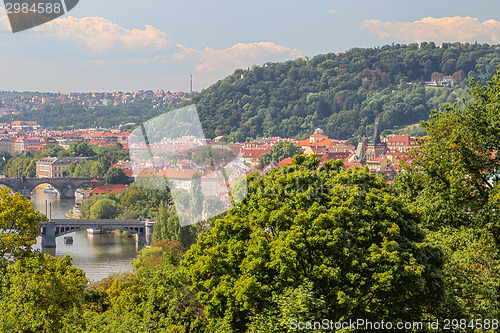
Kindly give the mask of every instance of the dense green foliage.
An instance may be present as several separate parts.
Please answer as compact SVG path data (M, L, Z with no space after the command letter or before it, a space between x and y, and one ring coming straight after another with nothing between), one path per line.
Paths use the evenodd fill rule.
M1 332L54 332L62 329L65 319L74 314L78 316L84 304L85 288L88 281L83 271L73 266L70 257L59 258L35 253L28 257L17 261L8 267L2 281L0 303L0 311L1 315L0 328Z
M338 162L328 162L319 169L319 159L295 156L293 165L273 170L263 179L256 174L250 177L249 195L236 209L232 209L223 220L217 220L206 236L200 239L187 254L187 263L194 289L204 307L211 331L228 330L242 332L263 322L268 325L269 331L290 332L289 319L313 320L319 316L339 322L351 318L364 318L374 320L414 320L430 318L443 300L443 282L441 278L442 254L438 249L423 245L424 234L417 226L418 218L407 210L382 178L370 174L364 169L341 169ZM292 309L294 301L311 303L310 313Z
M184 245L174 240L162 240L142 250L133 264L134 272L128 275L112 275L104 280L87 285L82 272L72 266L68 257L57 259L33 253L8 264L0 284L0 315L3 319L0 328L4 331L127 332L281 332L296 331L290 324L291 319L302 320L364 318L375 321L425 321L437 318L497 318L499 314L498 249L491 243L489 233L468 229L444 229L426 234L418 227L419 215L405 207L404 200L381 178L363 169L342 169L339 162L329 162L320 167L317 159L297 155L292 166L273 170L264 177L254 174L249 177L249 196L223 218L212 222L212 227L186 254ZM172 209L160 200L159 213L168 215ZM130 199L145 194L136 189ZM171 235L179 234L175 226ZM118 202L110 196L107 200Z
M9 122L12 120L30 120L35 121L39 124L48 129L60 129L81 128L102 127L107 128L128 123L139 123L146 119L156 116L164 111L153 108L150 102L141 100L130 104L115 106L106 106L92 107L75 104L77 103L47 105L37 110L22 111L19 115L0 117L0 122Z
M168 205L172 205L172 200L170 194L164 190L143 189L131 184L129 189L121 192L117 195L111 194L101 195L94 195L82 201L80 208L81 216L84 218L91 218L93 206L100 201L105 200L110 200L115 202L119 208L112 216L118 217L120 213L123 219L132 219L143 218L156 219L162 203L168 203Z
M3 172L5 176L10 177L36 177L36 162L46 156L46 154L33 154L30 152L23 152L23 153L11 155L4 155L5 159L2 164L4 165Z
M428 242L443 249L447 258L444 270L448 300L469 318L498 318L500 313L500 220L499 209L500 205L499 186L500 157L498 153L500 148L500 70L485 86L472 82L470 93L473 98L462 108L449 105L440 110L433 110L430 119L422 124L429 135L413 153L413 164L397 177L396 184L399 193L409 209L420 214L422 227L430 228Z
M0 187L0 277L3 269L11 261L22 258L31 252L31 246L35 244L37 235L39 235L41 223L46 221L46 217L39 212L34 210L31 202L25 199L21 194L17 193L11 195L9 190L5 187Z
M268 165L272 161L279 162L286 158L292 157L297 154L300 150L300 146L291 142L287 141L280 141L272 147L268 153L263 154L261 159L259 163L259 167L262 168Z
M499 202L500 156L500 113L498 107L500 100L500 75L495 75L490 83L484 86L473 83L470 93L473 99L462 108L448 106L440 110L433 111L429 120L423 125L429 135L421 146L414 153L413 167L399 177L400 190L403 197L418 210L422 212L426 226L435 230L445 225L456 227L464 226L471 227L487 227L492 233L500 246L500 217L498 209Z
M164 240L180 241L187 249L196 242L196 238L200 231L199 225L192 225L181 227L177 215L170 193L164 190L144 189L133 184L128 190L120 192L116 197L114 194L100 195L94 195L82 201L80 208L80 217L86 219L112 219L116 218L131 219L143 218L144 219L155 219L155 223L153 235L153 242Z
M499 249L495 245L495 241L489 232L483 229L467 228L458 228L444 227L438 231L428 232L428 244L442 248L445 254L446 262L443 270L448 301L446 305L448 312L463 313L465 317L473 319L500 318L500 262Z
M320 127L332 138L347 139L353 137L358 140L372 131L371 125L378 120L382 129L392 130L395 126L400 127L427 119L430 110L464 97L467 79L473 77L482 83L490 79L496 71L500 58L500 53L496 45L478 44L444 43L440 48L433 43L403 45L397 44L374 48L354 48L344 53L318 55L309 60L299 59L282 63L268 63L248 69L238 69L231 75L217 82L194 97L206 137L223 135L230 141L242 141L248 138L277 136L302 138L311 134L315 128ZM453 76L457 85L453 89L442 87L424 87L423 83L430 80L433 72Z

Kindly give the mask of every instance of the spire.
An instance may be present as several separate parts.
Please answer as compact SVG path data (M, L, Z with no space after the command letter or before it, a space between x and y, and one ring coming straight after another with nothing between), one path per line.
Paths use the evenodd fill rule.
M378 123L375 123L374 130L372 138L372 144L379 144L381 143L380 139L380 135L378 129Z

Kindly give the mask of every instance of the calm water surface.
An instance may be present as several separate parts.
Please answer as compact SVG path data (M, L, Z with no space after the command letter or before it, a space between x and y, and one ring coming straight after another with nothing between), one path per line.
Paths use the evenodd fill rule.
M85 271L87 276L91 280L99 280L106 277L111 273L126 272L132 271L131 261L136 258L139 248L136 247L135 237L130 238L122 237L114 233L94 235L89 234L85 231L80 231L66 235L72 236L74 240L73 244L64 244L63 236L56 238L56 242L55 257L62 257L68 254L73 258L73 264L77 267ZM46 199L47 201L47 207L52 206L52 218L65 218L64 214L75 205L75 199L61 199L56 195L43 192L45 184L36 188L32 194L32 199L35 209L45 214L46 210ZM40 249L41 238L38 237L36 246L33 248Z

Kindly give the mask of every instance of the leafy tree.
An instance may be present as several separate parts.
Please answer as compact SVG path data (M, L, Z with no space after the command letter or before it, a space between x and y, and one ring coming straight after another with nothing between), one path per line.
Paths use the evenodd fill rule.
M57 157L61 151L65 151L65 150L62 146L58 145L52 145L43 149L47 156L52 157Z
M70 156L75 157L92 157L96 156L96 152L93 150L92 146L85 142L80 141L76 141L71 144L68 150Z
M7 163L12 157L13 156L9 153L5 151L0 151L0 172L3 172L4 168Z
M157 242L162 240L179 241L186 249L196 242L196 235L197 233L196 228L191 225L181 226L174 206L169 207L166 203L162 202L159 207L158 216L154 227L153 238L153 242Z
M162 201L158 208L158 213L157 218L155 222L153 236L153 242L157 242L161 240L178 240L179 238L180 225L178 225L178 219L175 225L172 224L173 219L171 218L170 207L166 203Z
M128 182L128 178L125 174L121 168L114 167L110 167L104 176L105 180L107 184L127 184Z
M31 253L31 246L35 244L40 232L41 223L46 222L46 217L38 211L35 211L31 202L18 193L11 194L8 188L4 187L0 187L0 269L6 267L9 262L25 257Z
M37 253L31 256L18 260L8 266L6 271L2 278L0 304L0 331L5 332L56 332L62 328L65 317L70 317L73 311L77 313L83 311L84 293L87 280L84 272L71 265L71 259L68 255L63 258L57 258Z
M117 202L113 200L109 199L100 199L94 203L90 209L90 219L112 219L116 218L120 214L121 210Z
M279 162L288 157L292 157L300 152L300 146L289 141L280 141L274 145L268 153L263 154L258 167L262 168L268 165L272 161Z
M162 201L169 205L172 205L172 199L168 191L155 189L141 188L134 183L130 186L129 190L118 193L118 199L121 205L124 209L124 218L148 218L157 219L159 207Z
M498 181L500 177L500 140L500 113L497 106L500 101L500 77L498 73L485 87L472 82L470 92L472 99L462 108L447 106L440 110L434 110L429 120L422 125L428 134L424 144L420 145L414 154L413 166L399 177L397 185L402 196L419 211L423 214L425 226L436 230L444 225L458 227L463 226L488 228L500 247L500 218L498 209L500 202Z
M303 320L314 319L318 312L335 321L359 318L378 320L418 320L431 317L444 299L441 269L443 262L442 251L423 243L425 235L417 226L418 217L407 210L392 188L382 179L363 169L341 169L341 162L329 161L319 168L319 160L298 155L294 159L293 165L273 170L263 178L256 174L249 176L249 196L236 208L231 209L225 218L220 220L186 253L186 265L198 297L205 309L210 331L223 328L243 331L254 326L256 318L270 323L275 331L289 331L290 327L283 324L290 314L308 314ZM311 300L305 309L292 303L305 298ZM296 307L293 313L286 307Z
M203 195L202 191L201 178L201 174L195 173L192 178L191 182L191 186L189 191L190 201L190 212L189 216L192 221L196 222L200 220L203 208L204 195Z
M500 259L499 252L490 233L482 229L468 228L464 227L458 228L445 227L440 230L428 233L427 242L434 246L439 246L445 254L446 260L443 272L449 300L446 304L447 311L454 311L458 313L463 313L465 317L471 319L500 318L500 281L498 277L500 270Z
M99 194L97 195L92 195L91 197L87 198L81 202L80 208L81 216L86 219L90 219L92 214L91 213L91 209L94 204L98 201L105 199L108 199L114 201L118 204L118 200L117 197L113 194Z

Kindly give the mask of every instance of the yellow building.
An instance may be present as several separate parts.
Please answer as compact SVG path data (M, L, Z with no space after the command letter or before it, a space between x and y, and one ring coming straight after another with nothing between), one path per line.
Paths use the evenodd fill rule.
M80 162L83 160L94 159L96 158L80 157L46 157L36 162L36 178L56 178L63 177L62 171L67 168L72 162Z

